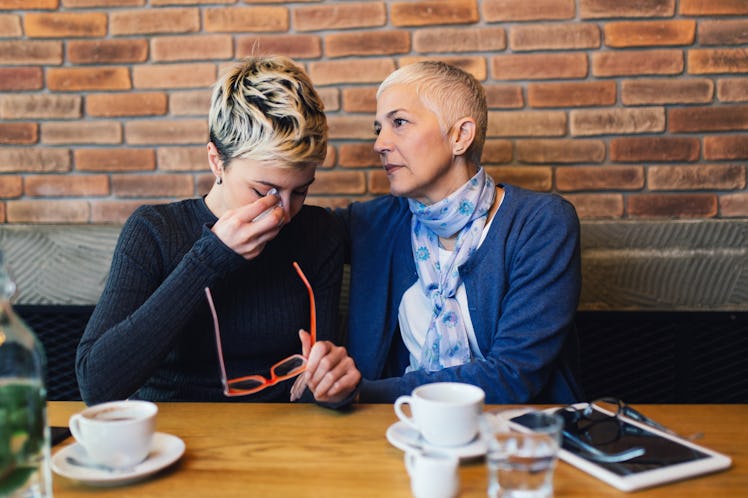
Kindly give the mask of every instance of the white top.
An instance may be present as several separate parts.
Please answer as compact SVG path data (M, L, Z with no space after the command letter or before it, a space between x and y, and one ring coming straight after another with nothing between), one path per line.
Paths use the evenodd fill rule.
M406 368L406 372L417 370L421 362L421 355L426 333L430 324L432 313L432 306L429 298L423 291L420 279L404 293L399 306L398 317L402 337L410 355L410 365ZM468 307L467 295L464 284L460 283L455 295L459 306L459 310L466 328L472 358L484 359L477 342ZM439 247L439 260L442 265L446 265L452 252ZM482 232L478 247L482 244L496 215L486 224ZM499 206L503 200L502 196Z

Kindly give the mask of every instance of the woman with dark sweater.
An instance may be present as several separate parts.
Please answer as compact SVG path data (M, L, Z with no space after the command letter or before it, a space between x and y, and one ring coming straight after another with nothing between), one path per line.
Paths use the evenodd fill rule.
M81 394L88 404L131 397L160 401L284 401L301 397L335 407L349 403L360 376L346 350L338 345L336 320L343 256L342 238L326 209L303 205L308 189L314 179L316 166L324 161L327 144L324 108L307 75L288 58L252 58L228 72L216 85L211 100L208 162L216 180L207 196L167 204L143 206L134 212L124 225L117 244L105 288L78 347L76 367ZM301 368L288 372L272 365L300 353L306 358L306 375L295 377ZM313 290L315 306L311 304L308 289L292 263L297 262ZM316 312L317 337L313 345L309 332ZM233 384L228 379L247 377L251 379Z

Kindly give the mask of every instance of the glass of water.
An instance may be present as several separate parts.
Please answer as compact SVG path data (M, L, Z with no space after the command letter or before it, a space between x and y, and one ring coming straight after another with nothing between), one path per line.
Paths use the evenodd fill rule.
M484 413L481 429L487 444L488 494L489 498L551 498L553 494L553 475L557 459L563 425L563 419L557 415L532 409L524 408Z

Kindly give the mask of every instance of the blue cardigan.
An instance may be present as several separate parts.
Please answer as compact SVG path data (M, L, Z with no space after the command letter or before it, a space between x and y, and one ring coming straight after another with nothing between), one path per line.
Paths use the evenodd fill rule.
M418 385L439 381L455 381L476 384L485 390L487 403L518 403L539 402L568 403L581 400L583 396L574 376L577 365L577 347L574 320L581 284L578 218L572 205L557 195L534 192L509 185L503 185L505 197L484 241L474 256L460 268L468 299L470 314L479 347L485 359L434 372L418 371L404 373L410 359L398 327L398 308L404 292L418 280L412 253L410 236L411 216L406 199L386 196L336 211L348 229L351 275L347 346L364 378L360 386L360 402L393 402L398 396L409 393Z

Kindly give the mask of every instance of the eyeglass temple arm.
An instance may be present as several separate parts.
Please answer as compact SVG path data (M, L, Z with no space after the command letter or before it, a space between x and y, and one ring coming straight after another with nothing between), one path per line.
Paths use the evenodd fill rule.
M220 362L221 375L225 390L228 391L228 379L226 371L222 349L219 326L217 314L210 289L205 286L205 291L207 299L211 312L213 320L215 337L216 337L217 350Z
M591 445L583 441L568 431L564 430L563 435L565 441L582 451L586 453L582 456L591 460L603 463L615 463L624 462L635 458L644 455L646 451L643 447L636 447L617 453L606 453Z
M311 342L313 345L316 341L316 308L314 294L311 286L307 278L296 261L295 261L292 263L297 273L302 280L306 287L308 292L310 303L310 328Z

